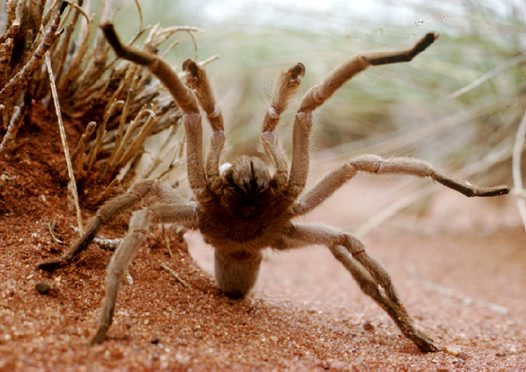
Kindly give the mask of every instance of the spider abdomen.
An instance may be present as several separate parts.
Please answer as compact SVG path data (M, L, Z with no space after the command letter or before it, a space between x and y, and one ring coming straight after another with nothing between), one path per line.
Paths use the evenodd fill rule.
M232 252L225 252L216 248L215 253L215 277L219 288L230 298L243 298L252 288L256 282L262 257L261 251L251 252L244 250Z

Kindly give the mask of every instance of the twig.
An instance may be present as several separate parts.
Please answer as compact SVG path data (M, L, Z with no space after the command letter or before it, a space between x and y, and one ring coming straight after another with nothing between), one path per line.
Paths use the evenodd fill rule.
M6 152L9 148L11 143L14 139L23 121L23 114L22 116L23 111L22 107L17 105L14 109L14 111L8 126L7 131L4 136L0 145L0 154Z
M0 92L0 99L7 97L13 92L15 88L22 87L30 80L28 78L40 63L43 56L51 47L55 42L60 34L57 31L60 21L60 12L57 11L54 20L48 28L46 32L42 31L42 40L34 52L31 58L17 73L17 74L10 79Z
M150 116L142 126L139 132L135 137L132 142L128 144L126 150L118 160L117 164L119 168L125 165L135 156L140 153L143 146L144 142L149 135L152 128L156 123L158 119L154 112L150 110Z
M144 24L143 17L142 8L139 1L137 0L134 1L138 12L139 18L139 32L142 32L144 29Z
M526 110L520 123L516 134L515 141L513 149L512 162L512 172L514 188L516 190L524 190L523 187L521 169L521 157L524 145L525 138L526 134ZM524 227L526 232L526 200L520 198L516 198L517 205Z
M89 37L91 33L93 21L90 16L85 17L86 22L82 24L78 34L82 36L77 44L76 51L69 64L66 75L59 83L59 90L62 94L65 90L71 92L74 87L78 85L77 80L82 72L82 66L84 59L89 47Z
M193 32L189 31L187 31L187 32L191 39L194 51L194 59L195 61L199 60L199 50L198 46L197 41Z
M103 120L101 124L97 129L95 141L95 144L91 150L89 157L87 169L89 171L91 170L97 158L97 154L98 154L102 146L103 142L103 138L106 131L106 127L108 122L110 118L113 114L116 109L124 105L124 101L120 100L114 100L106 111Z
M63 148L70 181L70 186L76 210L78 229L79 227L79 235L83 235L84 232L76 183L66 137L66 135L62 118L55 80L52 69L49 53L45 53L45 62L48 72L52 96L57 117L61 141Z
M171 249L171 246L169 237L165 228L164 224L161 225L162 230L162 234L170 257L172 260L173 256L173 253Z
M155 113L151 110L146 108L141 109L141 110L127 127L126 131L120 142L119 146L114 149L114 153L111 158L112 160L108 165L110 170L121 165L122 167L122 161L124 156L129 153L129 149L133 140L133 136L136 130L144 123L140 120L145 116L149 115L149 118L154 118L156 117Z
M85 132L82 134L76 149L73 155L73 162L75 166L74 171L80 179L84 177L85 150L86 146L90 138L94 132L96 128L96 122L92 121L86 126Z
M51 222L49 223L48 224L48 231L50 234L52 238L57 244L64 245L65 243L61 240L54 234L54 230L56 226L55 222Z
M190 288L189 284L180 277L175 270L172 269L167 263L161 262L160 265L160 267L168 272L179 282L186 288Z

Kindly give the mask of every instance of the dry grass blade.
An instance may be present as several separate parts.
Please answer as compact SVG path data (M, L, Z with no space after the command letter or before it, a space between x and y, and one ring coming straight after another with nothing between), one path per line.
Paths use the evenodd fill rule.
M57 31L60 23L61 15L58 8L51 24L43 34L41 42L33 53L32 57L15 76L10 79L0 92L0 99L5 99L5 97L9 97L14 91L23 89L29 80L28 78L35 70L39 65L44 55L51 47L57 39L59 35Z
M62 117L59 100L55 83L54 75L52 70L51 61L47 52L44 57L49 76L51 88L52 96L56 112L60 136L65 157L69 179L69 187L71 191L76 211L78 228L79 228L79 235L83 235L84 231L77 188L71 159Z
M74 164L74 172L77 176L84 177L85 169L85 149L87 145L90 138L95 131L96 127L97 127L96 122L92 121L87 126L85 131L82 135L72 157L72 161Z
M507 69L511 67L521 63L526 62L526 55L519 55L504 62L500 64L477 79L473 81L469 84L458 90L450 94L447 98L456 98L474 89L482 84L487 81L495 77Z
M185 287L188 288L190 287L188 283L178 275L178 273L166 263L165 262L161 262L160 265L161 268L165 270L169 273L180 283Z
M419 190L408 193L405 197L399 198L376 213L352 232L359 238L363 238L390 218L394 216L404 209L430 195L435 191L435 189L432 184L424 187Z
M22 107L17 105L14 109L14 112L8 125L7 130L0 144L0 154L2 154L9 150L13 143L17 133L19 129L23 122L23 115L22 115L24 111Z

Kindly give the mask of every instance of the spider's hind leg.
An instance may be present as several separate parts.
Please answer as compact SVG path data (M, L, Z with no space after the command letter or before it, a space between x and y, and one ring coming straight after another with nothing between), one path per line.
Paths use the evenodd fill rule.
M319 224L291 224L285 238L283 246L274 246L278 249L289 249L312 244L322 244L328 247L334 256L349 272L357 282L362 292L372 298L391 318L405 336L409 339L423 352L437 352L439 348L430 337L417 328L398 296L389 275L378 262L368 255L363 244L358 239L347 233L338 231L328 226Z
M388 314L398 327L403 334L412 341L422 352L437 352L439 348L430 337L416 327L397 295L390 279L381 266L369 257L365 251L358 255L367 257L369 261L373 261L375 268L371 270L371 266L366 266L357 261L354 257L349 254L348 249L342 246L337 245L329 248L336 259L341 262L358 284L363 293L370 297ZM374 278L378 268L381 270L383 279ZM384 289L381 292L380 288Z

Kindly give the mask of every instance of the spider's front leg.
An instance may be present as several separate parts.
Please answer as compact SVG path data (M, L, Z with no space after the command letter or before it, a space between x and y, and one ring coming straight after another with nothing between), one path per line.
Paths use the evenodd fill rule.
M293 132L293 152L288 187L288 194L292 197L297 197L303 190L306 184L309 166L309 157L310 135L313 119L313 112L328 99L346 82L351 79L357 74L370 66L374 66L404 62L408 62L432 44L439 35L435 33L428 33L423 37L411 48L395 51L366 53L352 58L334 69L322 82L308 90L303 99L296 115Z
M90 342L91 345L102 343L112 322L117 294L124 275L128 272L128 267L140 248L144 244L147 235L155 218L159 219L161 223L174 223L192 229L196 229L198 222L197 212L195 207L191 205L167 204L161 203L148 208L142 209L134 212L130 221L128 231L126 235L115 251L108 266L106 280L106 289L104 301L100 313L97 330Z
M221 184L219 166L221 155L225 142L224 121L221 110L217 105L216 101L207 76L205 69L197 63L191 60L186 60L183 64L183 69L186 73L186 85L193 90L201 107L205 112L209 123L213 131L210 142L210 147L206 162L206 174L208 183L212 190L218 192Z
M328 226L319 224L290 224L284 239L275 249L290 249L315 244L321 244L327 246L336 259L341 262L357 282L363 292L372 298L392 319L404 335L408 338L423 352L434 352L440 350L430 337L416 327L399 298L389 275L378 262L368 255L363 245L358 239L347 233L342 233Z
M288 181L288 163L286 157L281 148L279 142L275 133L275 129L279 122L281 115L286 109L291 97L296 93L301 82L301 78L305 73L305 68L303 64L298 63L282 73L277 84L274 89L273 97L270 106L267 110L263 123L263 131L261 139L265 151L273 163L276 171L274 177L280 190L286 188Z

